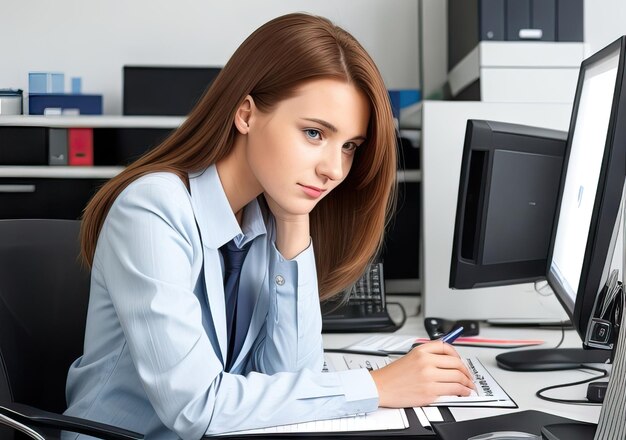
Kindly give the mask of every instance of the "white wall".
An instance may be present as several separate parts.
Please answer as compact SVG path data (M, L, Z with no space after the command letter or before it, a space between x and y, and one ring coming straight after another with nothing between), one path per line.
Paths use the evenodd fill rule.
M353 34L371 54L378 66L389 88L418 88L419 83L417 62L418 44L417 18L417 0L239 0L235 1L177 0L33 0L17 1L2 1L0 35L2 46L2 66L0 70L0 88L20 88L27 92L28 71L63 71L66 76L66 89L69 89L69 76L83 77L83 92L104 94L104 114L121 114L122 68L123 64L170 65L223 65L239 44L256 28L270 19L288 12L304 11L326 16Z
M586 44L586 56L589 56L626 33L626 2L623 0L586 0L584 4L584 36Z

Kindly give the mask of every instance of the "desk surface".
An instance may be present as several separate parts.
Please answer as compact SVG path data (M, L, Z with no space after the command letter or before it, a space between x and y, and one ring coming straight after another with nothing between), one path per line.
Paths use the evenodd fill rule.
M600 406L558 404L542 400L535 396L536 391L546 386L585 379L598 373L585 370L579 370L544 372L513 372L501 369L496 364L495 355L509 350L489 348L465 347L457 347L459 354L464 357L477 356L489 370L493 376L518 405L520 409L484 408L450 408L453 414L458 421L508 413L515 411L532 409L578 420L597 423L600 412ZM480 336L485 337L519 339L544 339L545 344L532 348L554 348L561 338L561 328L552 329L525 327L494 327L481 323ZM405 325L395 334L426 337L422 315L417 313L419 306L419 297L390 296L389 300L403 303L408 316ZM324 346L328 348L341 348L372 335L371 333L355 333L353 334L323 334ZM571 399L584 399L586 394L586 385L555 390L546 394L551 397ZM581 341L575 330L566 330L562 347L581 347ZM394 305L389 310L394 315Z

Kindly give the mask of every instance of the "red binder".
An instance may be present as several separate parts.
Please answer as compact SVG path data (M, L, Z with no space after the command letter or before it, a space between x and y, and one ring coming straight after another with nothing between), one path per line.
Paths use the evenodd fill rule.
M68 164L75 166L93 166L93 128L68 128Z

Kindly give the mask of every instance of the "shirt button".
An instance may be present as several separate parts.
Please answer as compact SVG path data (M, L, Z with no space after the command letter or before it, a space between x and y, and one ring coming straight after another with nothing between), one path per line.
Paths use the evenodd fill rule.
M275 280L276 284L280 286L284 285L285 281L284 277L280 275L277 275L275 278Z

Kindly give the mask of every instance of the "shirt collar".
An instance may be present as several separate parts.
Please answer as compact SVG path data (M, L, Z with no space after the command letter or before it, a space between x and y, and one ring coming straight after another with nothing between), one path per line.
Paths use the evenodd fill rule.
M193 208L204 245L210 248L217 249L234 238L236 246L241 247L260 235L265 234L266 229L262 211L256 198L244 207L242 227L240 227L230 205L223 188L215 165L211 165L203 171L189 174L190 189Z

